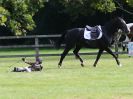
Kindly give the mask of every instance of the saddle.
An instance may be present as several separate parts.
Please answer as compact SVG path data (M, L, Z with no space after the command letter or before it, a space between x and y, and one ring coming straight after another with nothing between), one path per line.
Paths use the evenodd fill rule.
M102 37L102 33L101 26L99 26L91 27L87 25L85 28L84 34L84 38L89 40L93 40L100 39Z

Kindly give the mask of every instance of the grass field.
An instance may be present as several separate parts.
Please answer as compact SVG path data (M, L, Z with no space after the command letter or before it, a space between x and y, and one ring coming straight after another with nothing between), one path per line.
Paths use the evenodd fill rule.
M20 58L1 58L0 61L0 99L133 99L133 66L132 62L133 58L132 57L130 58L126 55L120 55L120 60L123 66L124 67L118 67L116 64L115 60L109 55L103 55L100 60L96 68L92 67L94 61L96 56L95 55L93 56L82 56L85 62L85 66L84 68L80 66L80 62L73 57L75 56L67 56L64 61L61 69L58 69L57 66L59 60L59 56L49 57L43 57L42 56L44 69L40 72L24 73L14 73L9 71L15 66L28 66L22 62ZM10 52L12 51L6 51L6 54L10 53L14 54L19 53L25 53L26 55L26 52L20 51ZM34 51L27 51L28 55L30 53L34 53ZM50 53L50 50L48 50L43 53ZM34 60L34 58L28 58L30 61ZM5 53L4 51L0 51L1 54ZM60 53L60 51L57 52Z

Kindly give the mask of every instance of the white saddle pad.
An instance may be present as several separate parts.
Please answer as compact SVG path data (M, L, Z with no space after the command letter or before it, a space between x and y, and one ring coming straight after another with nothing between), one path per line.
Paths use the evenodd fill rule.
M91 34L92 32L87 30L87 28L85 28L84 33L84 38L89 40L93 40L100 39L101 38L103 34L102 31L101 26L98 26L100 30L100 34L99 35L96 39L92 39Z

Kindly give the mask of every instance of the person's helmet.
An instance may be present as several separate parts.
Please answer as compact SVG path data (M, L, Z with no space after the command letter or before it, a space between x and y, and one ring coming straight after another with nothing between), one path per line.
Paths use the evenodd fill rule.
M40 64L42 64L42 60L39 58L37 58L36 61L37 62Z

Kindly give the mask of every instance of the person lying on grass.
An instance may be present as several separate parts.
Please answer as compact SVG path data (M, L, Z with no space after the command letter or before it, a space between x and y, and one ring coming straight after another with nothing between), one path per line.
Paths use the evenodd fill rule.
M28 72L37 71L41 71L43 68L41 64L42 64L42 60L40 58L36 58L36 61L34 62L29 62L24 58L22 58L22 62L23 61L27 64L31 66L25 67L14 67L13 71L11 72Z

